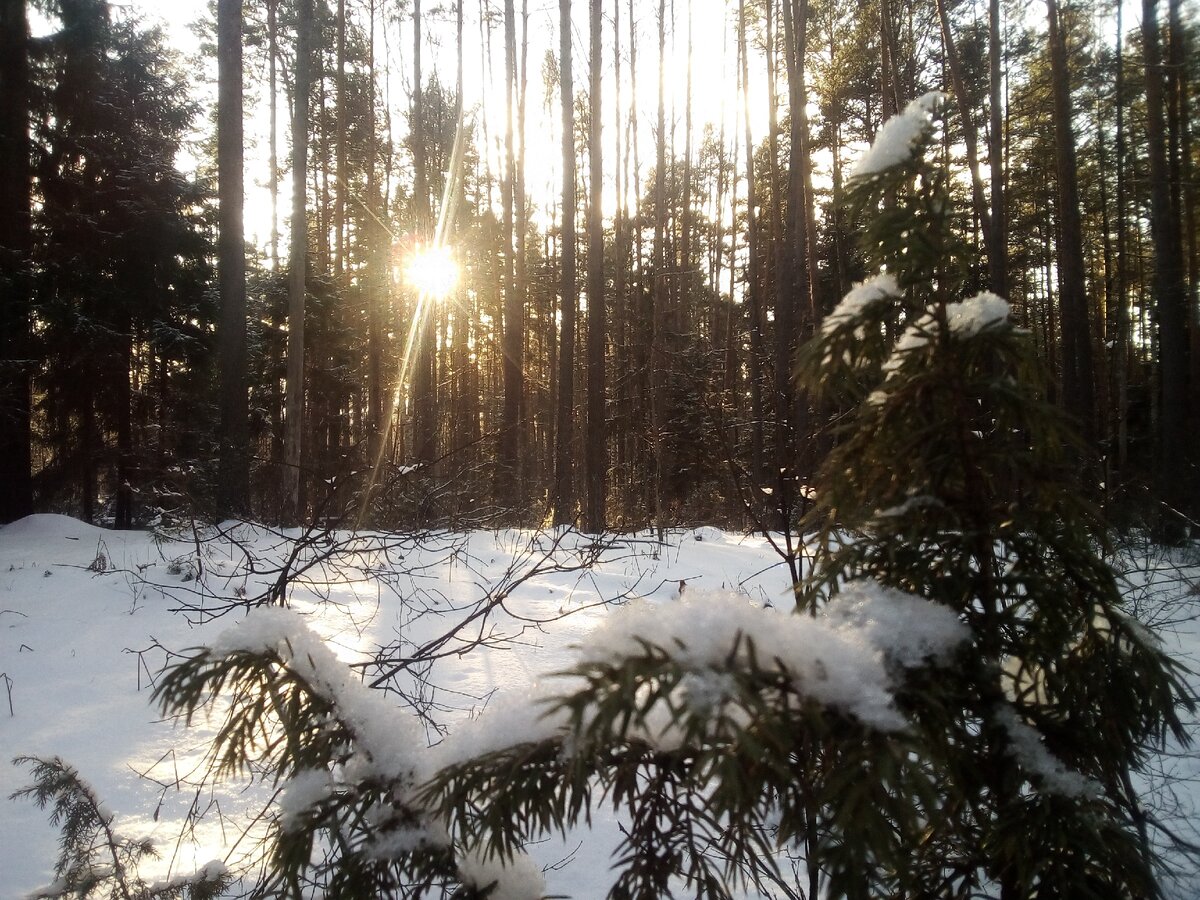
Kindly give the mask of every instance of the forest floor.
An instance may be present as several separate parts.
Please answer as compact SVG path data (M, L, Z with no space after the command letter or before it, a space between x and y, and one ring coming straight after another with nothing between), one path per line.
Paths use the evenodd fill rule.
M163 718L149 703L154 681L173 655L211 641L242 617L244 602L269 594L300 533L249 527L173 535L102 530L63 516L37 515L0 529L0 900L21 897L52 881L58 835L44 811L8 796L30 782L29 771L11 764L15 756L61 757L79 770L114 812L122 834L153 837L161 855L150 878L189 873L215 857L235 867L253 856L253 841L238 839L246 823L271 798L272 784L253 771L241 780L216 784L207 775L205 752L215 725L201 721L188 728ZM602 545L576 533L505 531L388 536L312 535L295 554L288 602L343 660L371 676L380 670L370 662L381 646L397 661L424 647L434 658L391 681L421 716L430 745L508 693L522 696L570 665L573 651L614 604L673 604L694 591L734 591L752 605L790 606L787 570L767 539L706 528L669 531L661 545L650 533L607 538ZM1193 671L1200 671L1200 549L1165 550L1144 543L1114 556L1134 610ZM597 815L592 831L535 845L530 852L544 868L549 892L589 900L605 895L618 825L611 816ZM1200 750L1195 746L1157 757L1144 786L1149 803L1171 827L1194 841L1200 826ZM1173 897L1200 897L1200 871L1181 863L1167 887Z

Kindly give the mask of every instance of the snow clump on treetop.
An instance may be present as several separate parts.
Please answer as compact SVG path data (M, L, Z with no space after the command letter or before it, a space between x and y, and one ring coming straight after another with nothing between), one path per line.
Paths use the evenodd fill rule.
M879 130L870 148L858 162L851 173L852 178L866 177L886 170L910 159L922 138L932 126L932 115L938 104L945 100L945 94L939 91L932 91L910 102L902 114L891 117Z

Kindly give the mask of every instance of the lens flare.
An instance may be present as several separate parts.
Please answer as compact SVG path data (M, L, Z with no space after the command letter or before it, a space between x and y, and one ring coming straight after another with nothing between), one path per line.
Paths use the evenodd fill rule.
M416 249L411 255L404 269L405 282L421 296L437 300L445 299L457 286L460 276L460 269L450 249L442 244Z

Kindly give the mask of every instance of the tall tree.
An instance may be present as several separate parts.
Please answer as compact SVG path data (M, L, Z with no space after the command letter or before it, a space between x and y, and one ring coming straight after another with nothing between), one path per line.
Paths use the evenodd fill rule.
M988 32L990 109L989 154L991 206L990 243L988 247L989 275L989 288L1000 296L1007 296L1007 217L1005 195L1005 177L1002 63L1003 48L1001 28L1001 0L989 0Z
M308 240L306 182L308 159L309 105L312 79L313 25L314 19L313 0L296 0L296 42L292 120L292 209L289 257L287 362L285 412L286 417L284 475L286 515L292 522L299 522L303 514L301 491L301 446L303 433L304 399L306 275Z
M513 0L504 0L505 65L505 89L506 101L504 147L505 169L502 181L504 292L501 341L502 357L503 402L496 472L496 493L501 500L516 503L521 494L518 476L521 441L521 413L524 389L523 354L523 307L517 290L514 253L515 241L515 159L514 134L516 63L515 13Z
M32 177L29 123L30 89L26 0L0 0L0 95L4 98L0 105L0 485L0 523L12 521L33 512L31 465L30 305L31 199Z
M217 9L218 101L217 141L219 208L218 268L221 305L219 345L221 430L220 445L221 474L218 485L218 513L221 517L249 514L249 423L246 330L247 326L245 249L243 222L244 189L243 170L242 0L219 0Z
M1058 0L1047 0L1057 180L1056 207L1058 218L1057 264L1061 315L1063 404L1082 431L1090 452L1095 435L1094 368L1083 247L1083 237L1079 195L1077 159L1066 39L1059 12Z
M606 387L605 376L606 308L604 290L604 238L602 196L603 163L602 150L602 33L601 0L590 0L590 53L589 182L587 279L588 327L588 356L587 437L585 445L586 501L584 512L584 529L592 533L603 532L605 525L607 466Z
M437 413L435 395L436 373L436 338L437 316L431 305L432 298L424 296L414 297L413 314L417 319L415 325L418 335L413 383L413 439L415 459L427 463L432 462L436 456ZM414 230L419 249L424 249L431 239L432 212L430 208L429 185L428 141L422 68L422 0L415 0L413 7L413 63L414 87L410 128L414 170Z
M559 255L560 273L560 325L558 358L554 477L552 501L555 526L573 522L575 500L572 456L574 385L574 354L577 298L576 279L575 190L576 184L574 136L575 131L572 53L571 0L559 0L560 30L559 79L562 129L561 140L562 183L561 188L561 229Z
M1188 312L1180 222L1173 210L1165 117L1164 67L1156 0L1143 0L1141 32L1145 66L1146 128L1151 214L1151 238L1154 249L1152 293L1158 328L1159 423L1155 461L1155 481L1160 500L1169 504L1190 507L1195 501L1188 490L1191 477L1187 459L1188 437Z

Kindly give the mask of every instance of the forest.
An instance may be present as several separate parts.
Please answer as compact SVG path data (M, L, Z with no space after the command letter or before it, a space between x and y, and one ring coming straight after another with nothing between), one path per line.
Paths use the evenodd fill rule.
M901 0L647 0L421 6L424 0L215 0L178 31L181 4L111 4L103 0L0 0L0 688L0 748L29 783L8 795L48 813L58 850L7 806L0 862L42 897L596 898L1192 897L1199 877L1196 658L1200 376L1196 11L1179 1L1001 3Z
M242 517L284 523L339 520L382 525L577 524L592 532L701 523L787 531L808 511L815 470L840 438L846 409L796 384L796 353L868 269L861 233L890 203L855 209L847 203L849 172L884 122L933 89L945 95L938 154L949 172L963 286L1004 296L1043 360L1046 395L1073 420L1070 446L1084 493L1118 522L1151 522L1177 535L1199 512L1193 418L1200 395L1200 238L1197 234L1197 22L1182 2L1021 4L866 0L844 6L824 0L629 0L530 9L529 0L422 7L421 0L219 0L195 24L196 46L185 53L131 9L96 0L5 0L0 7L0 417L0 522L50 510L125 529L169 519Z

